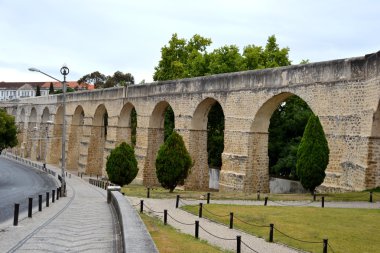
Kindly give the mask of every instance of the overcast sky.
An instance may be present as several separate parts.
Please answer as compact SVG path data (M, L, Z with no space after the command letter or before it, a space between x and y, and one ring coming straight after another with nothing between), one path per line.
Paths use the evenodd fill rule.
M28 67L35 67L61 80L59 69L64 63L71 69L67 79L76 81L84 75L96 71L111 76L116 70L132 73L137 84L144 79L148 82L152 81L152 76L161 56L160 50L170 40L172 33L178 33L179 37L189 39L195 34L212 39L213 43L209 50L226 45L236 44L242 51L244 46L251 44L265 46L268 36L275 34L280 47L289 47L292 63L297 64L303 59L308 59L313 62L360 56L380 50L380 1L370 0L353 1L349 0L280 0L276 1L260 0L133 0L0 0L0 81L48 81L52 80L38 73L28 71Z

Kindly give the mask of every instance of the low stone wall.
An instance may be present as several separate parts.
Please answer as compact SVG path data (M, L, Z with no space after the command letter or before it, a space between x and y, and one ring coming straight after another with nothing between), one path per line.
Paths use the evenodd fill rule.
M111 203L115 209L119 221L122 237L123 252L141 252L158 253L156 246L153 241L143 222L138 214L131 204L119 191L115 190L113 191L108 188L108 192Z

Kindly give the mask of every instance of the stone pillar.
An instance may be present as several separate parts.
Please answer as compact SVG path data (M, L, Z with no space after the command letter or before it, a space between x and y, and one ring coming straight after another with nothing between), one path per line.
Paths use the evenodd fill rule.
M91 127L91 131L90 142L88 148L87 161L86 170L86 174L98 175L102 175L103 160L104 154L105 137L104 132L104 126L93 126Z
M164 141L164 129L162 128L148 128L147 137L148 135L148 141L147 154L145 158L145 161L143 175L143 184L146 186L155 186L160 185L157 178L156 173L155 162L158 150L159 150L160 145L162 145Z
M91 117L84 117L83 122L84 120L84 123L82 127L82 134L79 138L79 150L78 167L78 171L82 173L86 173L87 164L88 158L88 150L90 141L92 124L93 120Z
M190 173L185 181L185 188L190 190L208 190L209 182L209 171L207 157L208 159L207 148L207 130L189 130L189 149L188 149L193 161L193 166Z
M370 139L369 137L368 152L368 167L366 171L366 188L368 189L375 188L380 186L380 137L371 137Z

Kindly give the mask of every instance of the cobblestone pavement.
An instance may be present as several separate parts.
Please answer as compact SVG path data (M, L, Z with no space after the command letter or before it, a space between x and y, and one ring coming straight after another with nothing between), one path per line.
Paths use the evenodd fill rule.
M66 177L68 186L67 193L67 197L62 197L57 200L48 207L43 206L42 212L35 210L32 218L22 218L19 222L19 226L14 226L10 222L0 224L0 252L109 252L116 252L117 246L116 244L119 239L116 233L116 218L112 209L106 202L106 191L91 185L85 180L74 176Z

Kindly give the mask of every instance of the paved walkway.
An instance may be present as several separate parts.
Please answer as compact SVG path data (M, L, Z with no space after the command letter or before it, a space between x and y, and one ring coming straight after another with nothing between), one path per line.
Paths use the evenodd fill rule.
M236 236L241 234L242 246L242 252L278 253L293 252L303 252L303 251L290 248L286 246L274 243L269 243L264 240L238 230L230 229L226 226L211 221L191 214L175 207L176 199L148 199L144 198L144 212L157 217L163 220L163 210L168 209L168 224L178 229L182 232L194 236L195 226L194 224L197 219L201 227L199 230L199 237L207 241L211 244L215 245L227 250L236 251ZM380 208L380 202L373 203L365 202L325 202L325 208L333 207L340 208ZM277 202L268 201L268 205L287 206L312 206L321 207L321 202L295 201L275 201ZM264 201L224 200L211 200L211 203L249 205L263 205ZM206 200L185 200L180 202L180 206L187 204L197 205L201 202L206 203ZM128 197L133 205L139 210L139 205L141 198L132 197ZM321 251L322 249L322 241L321 243Z
M33 218L23 218L19 222L19 226L13 226L13 220L0 225L0 252L109 252L116 252L119 239L116 232L117 221L112 208L106 201L106 191L91 185L85 179L78 178L75 174L70 177L66 177L67 187L67 197L62 197L57 200L48 207L43 202L43 209L40 213L37 209L33 211ZM55 170L59 173L58 169L48 166L48 168Z

